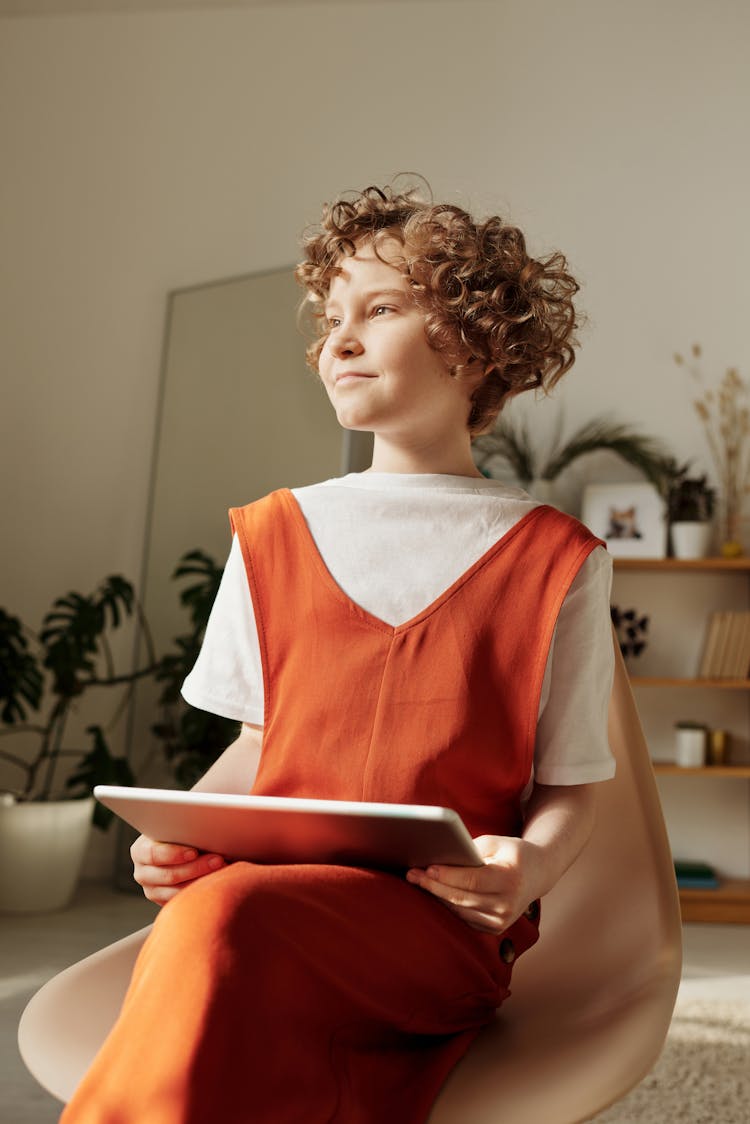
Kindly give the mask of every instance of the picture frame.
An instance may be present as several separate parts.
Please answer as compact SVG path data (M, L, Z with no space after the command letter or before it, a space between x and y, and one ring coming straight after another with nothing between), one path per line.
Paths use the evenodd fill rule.
M612 558L665 558L667 551L667 519L665 503L655 486L644 482L610 484L592 484L585 487L583 495L581 521L598 537L604 540Z

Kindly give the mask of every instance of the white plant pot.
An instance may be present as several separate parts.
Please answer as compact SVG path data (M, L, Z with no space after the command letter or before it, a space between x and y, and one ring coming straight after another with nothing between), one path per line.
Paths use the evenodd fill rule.
M671 537L673 554L678 559L695 559L709 556L711 549L713 528L711 523L707 522L677 522L671 523Z
M41 912L61 909L68 905L77 885L91 829L94 801L93 797L87 799L44 802L20 802L0 807L0 912Z
M705 728L676 727L675 732L675 760L677 765L688 768L702 767L705 763L707 734Z

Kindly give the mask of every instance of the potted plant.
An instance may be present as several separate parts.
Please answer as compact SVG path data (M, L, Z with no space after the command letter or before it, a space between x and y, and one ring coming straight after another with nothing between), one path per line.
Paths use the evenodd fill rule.
M473 443L475 463L480 470L490 477L493 460L500 460L511 468L519 484L540 500L548 500L552 482L576 460L585 454L603 450L610 451L637 469L662 492L664 481L665 465L671 463L667 451L656 439L640 435L628 426L603 417L595 418L584 424L563 442L560 423L547 451L536 449L526 421L516 422L508 415L501 413L491 433L478 436Z
M155 673L157 665L145 626L149 663L128 673L117 671L109 639L127 618L142 614L131 584L121 576L110 576L88 597L72 591L54 602L37 635L16 616L0 608L0 757L12 779L0 788L0 852L5 857L0 867L0 910L25 911L59 909L68 903L76 886L92 823L103 830L112 814L93 800L92 789L96 783L132 784L133 778L126 759L112 752L107 739L124 712L128 694L136 680ZM109 688L125 688L126 698L120 701L107 727L93 721L85 727L85 735L69 734L74 714L79 723L85 698Z
M641 613L636 608L622 609L613 603L610 607L611 619L614 627L619 647L625 661L640 656L648 645L646 637L649 627L649 617Z
M667 490L667 506L673 555L678 558L705 558L710 552L713 529L712 525L715 503L715 491L708 485L706 476L689 476L689 465L684 465L673 472Z
M189 629L174 640L174 648L160 662L155 674L163 689L159 701L163 709L162 718L151 728L161 742L167 760L179 786L190 788L238 734L240 726L237 722L190 707L183 700L180 693L182 683L194 665L199 653L211 609L217 594L223 571L207 553L195 549L182 557L173 575L174 580L191 579L192 583L180 592L180 602L189 615Z

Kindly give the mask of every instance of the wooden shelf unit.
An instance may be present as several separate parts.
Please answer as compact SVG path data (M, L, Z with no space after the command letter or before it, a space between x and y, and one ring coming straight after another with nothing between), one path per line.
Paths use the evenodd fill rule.
M712 679L669 677L630 676L631 685L643 687L669 687L702 688L733 690L750 690L750 679Z
M679 889L679 895L683 922L750 924L750 879L720 879L720 886L716 889ZM614 558L613 563L615 571L682 573L744 573L750 576L750 555L736 558L715 557L689 560L670 558ZM750 679L709 679L634 675L630 677L633 687L657 688L713 689L750 692ZM750 780L750 764L744 764L687 768L667 762L653 762L656 775L695 777L735 778L745 781Z
M727 879L722 881L718 889L691 889L681 888L679 892L681 912L683 922L750 924L750 880Z
M724 777L750 778L750 765L713 765L697 767L685 767L669 762L653 762L655 773L665 775L705 776Z
M649 571L713 572L717 571L734 572L750 572L750 556L742 556L737 558L714 557L697 559L657 558L613 558L614 570Z

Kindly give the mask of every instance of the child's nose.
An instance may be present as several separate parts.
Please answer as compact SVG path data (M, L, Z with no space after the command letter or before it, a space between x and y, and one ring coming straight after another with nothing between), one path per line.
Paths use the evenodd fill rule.
M338 357L349 357L355 355L361 354L364 349L358 335L349 328L342 326L332 332L329 338L329 347L333 354Z

